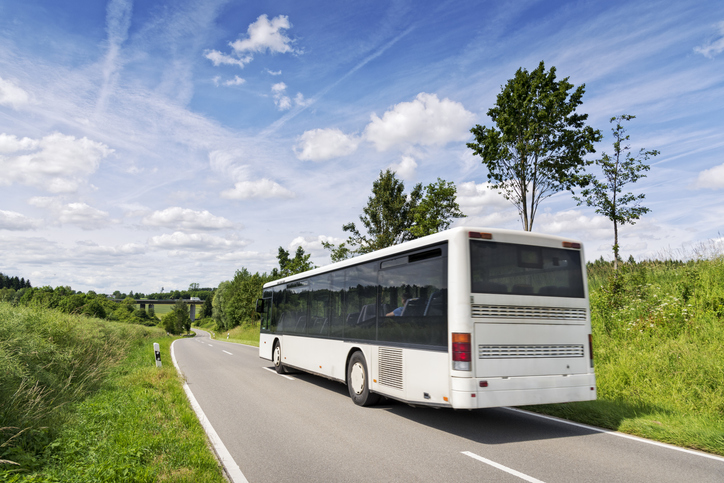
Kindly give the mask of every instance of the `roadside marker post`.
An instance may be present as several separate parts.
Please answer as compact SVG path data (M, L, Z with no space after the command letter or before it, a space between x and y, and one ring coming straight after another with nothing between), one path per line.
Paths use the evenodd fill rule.
M160 346L158 343L154 343L154 348L156 364L156 367L162 367L161 357L160 350Z

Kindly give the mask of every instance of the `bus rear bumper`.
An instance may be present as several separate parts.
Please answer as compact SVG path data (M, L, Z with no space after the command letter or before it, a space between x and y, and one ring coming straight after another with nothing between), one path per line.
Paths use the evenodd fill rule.
M457 409L471 409L506 406L518 406L592 400L596 400L596 391L595 376L591 374L581 374L577 375L494 378L452 378L452 406Z

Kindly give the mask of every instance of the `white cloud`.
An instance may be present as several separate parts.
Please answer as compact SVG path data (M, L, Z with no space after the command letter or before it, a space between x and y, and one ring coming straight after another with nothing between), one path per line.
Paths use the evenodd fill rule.
M695 47L694 51L703 55L708 58L712 59L713 58L724 50L724 21L717 23L718 35L716 39L709 42L701 46Z
M242 68L247 64L253 60L253 56L249 55L239 58L233 57L216 50L206 50L204 53L204 57L212 61L213 65L218 67L220 65L236 65Z
M314 102L312 99L305 99L304 95L300 92L298 92L295 97L294 99L294 103L298 106L303 107L310 105Z
M234 227L234 224L226 218L214 216L208 210L198 211L176 207L172 207L161 211L156 211L145 217L142 221L143 225L166 227L185 230L218 230Z
M33 219L27 217L19 213L15 212L0 210L0 230L11 230L16 231L31 230L39 227L41 223L41 220Z
M106 256L121 257L129 255L139 255L145 253L146 249L145 245L137 243L131 243L115 246L103 246L91 241L80 241L76 243L77 252L82 253L84 257L91 256L99 256L104 257Z
M334 128L328 129L316 129L304 132L300 137L297 145L294 149L297 159L304 160L319 161L349 155L356 151L356 150L361 139L352 135L344 134L341 130Z
M0 77L0 105L11 107L16 110L30 103L30 98L27 92L10 81L9 80L5 80Z
M236 86L244 84L246 82L245 79L241 78L237 75L232 79L228 80L223 83L226 86Z
M410 156L402 156L400 163L391 165L390 168L400 176L404 180L409 180L413 179L415 175L415 171L418 166L414 158Z
M272 53L281 53L292 52L295 50L291 46L291 40L283 32L291 27L288 17L283 15L278 16L269 21L267 15L263 14L253 23L249 25L247 32L249 38L233 41L230 45L238 55L247 52L263 52L268 51Z
M402 145L415 144L425 146L442 146L453 141L465 141L469 136L469 130L474 121L474 114L466 110L461 103L444 98L441 102L435 94L420 93L414 101L399 103L389 110L380 119L374 112L364 134L365 138L376 146L378 151L384 151L396 145Z
M477 215L485 211L509 211L514 206L487 183L477 184L473 181L458 184L457 189L457 201L461 209L466 215L471 216Z
M280 111L287 110L291 108L292 104L291 99L286 94L286 89L287 87L285 83L282 82L275 84L271 87L275 103Z
M91 230L101 228L110 223L109 213L96 209L84 203L75 202L77 203L70 203L57 209L58 221L62 224L70 224L75 225L85 230Z
M202 252L206 252L239 248L248 245L246 241L235 239L226 239L221 237L204 234L188 234L180 232L175 232L172 234L165 234L153 237L148 241L148 245L153 248L171 250L198 250Z
M283 187L274 181L265 178L257 181L242 181L236 182L233 189L226 190L221 193L221 198L240 200L255 198L294 198L295 194L291 191Z
M724 188L724 163L723 165L716 166L710 169L700 172L698 178L694 184L694 188L720 189Z
M59 198L47 197L34 197L27 202L36 207L49 209L53 215L54 219L61 224L69 224L77 226L84 230L92 230L102 228L114 222L110 217L108 212L102 211L92 207L85 203L78 202L63 204Z
M84 137L80 139L58 133L54 133L39 140L33 140L28 138L18 139L14 136L0 134L0 152L10 154L9 156L0 155L0 170L4 174L0 179L0 185L9 185L15 182L40 188L52 193L73 193L86 181L87 177L97 170L101 159L114 152L104 144L92 141Z
M271 71L271 70L267 68L266 71L269 74L273 76L277 76L282 74L282 72L281 70L277 71Z

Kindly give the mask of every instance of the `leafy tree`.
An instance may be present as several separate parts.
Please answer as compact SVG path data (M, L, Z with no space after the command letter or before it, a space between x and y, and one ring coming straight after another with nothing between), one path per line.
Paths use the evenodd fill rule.
M615 123L615 127L611 128L614 139L612 157L604 152L601 158L594 162L600 167L602 174L602 179L598 179L589 174L590 186L583 190L580 197L575 197L579 205L585 203L596 208L596 213L603 215L613 222L614 230L614 269L617 270L620 257L618 239L618 226L628 223L633 225L642 215L650 211L647 207L641 206L641 202L646 197L643 193L636 195L630 193L622 194L623 186L631 184L646 176L644 172L651 168L643 162L660 153L656 150L647 151L642 148L634 157L631 151L631 147L626 144L630 137L623 126L622 122L631 120L636 117L628 114L610 118L610 123Z
M230 281L222 281L216 290L212 302L212 316L216 322L217 330L226 328L226 324L230 322L225 313L226 303L227 296L231 294L228 291L230 285Z
M316 267L310 260L311 254L305 254L303 247L297 247L294 258L290 258L290 252L279 246L277 258L279 263L279 269L273 269L271 274L273 278L281 278L316 268Z
M379 178L373 182L372 193L360 219L368 234L362 234L353 221L343 226L343 230L350 233L348 240L336 247L328 242L323 242L323 246L332 251L332 261L340 261L355 255L367 253L437 232L448 228L453 218L465 217L456 201L456 188L454 184L438 178L437 182L424 186L419 182L407 196L404 192L404 183L396 177L395 173L389 169L380 173Z
M173 313L175 313L177 321L177 327L179 331L184 330L188 333L190 331L191 323L189 312L189 307L182 299L178 299L174 305L173 309Z
M213 313L212 300L213 302L213 294L206 297L202 306L200 313L200 318L207 318L212 317Z
M588 179L582 172L588 162L583 159L589 153L595 152L593 144L601 139L601 132L585 125L587 114L578 114L574 111L582 102L585 84L576 88L565 78L556 82L556 70L554 66L546 73L543 61L531 73L521 67L502 89L494 106L487 113L496 127L475 126L470 130L475 136L475 142L467 144L488 168L488 179L503 196L517 207L525 231L531 231L539 204L545 199L558 192L586 186Z
M425 196L421 199L417 205L412 208L412 225L409 230L412 239L418 238L439 232L448 229L453 218L460 218L465 216L460 210L459 206L456 201L457 190L453 182L448 182L439 178L437 182L430 184L425 187Z

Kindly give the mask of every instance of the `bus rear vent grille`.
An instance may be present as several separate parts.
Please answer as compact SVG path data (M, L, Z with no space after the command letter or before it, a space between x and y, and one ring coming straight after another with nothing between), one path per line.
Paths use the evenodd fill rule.
M563 358L584 357L584 345L479 345L479 359L501 359L524 358Z
M401 390L403 390L403 358L402 349L389 348L379 347L379 384Z
M585 322L586 318L586 308L541 307L511 306L489 305L482 305L476 304L472 306L472 317L485 318L504 318L535 319L576 320Z

